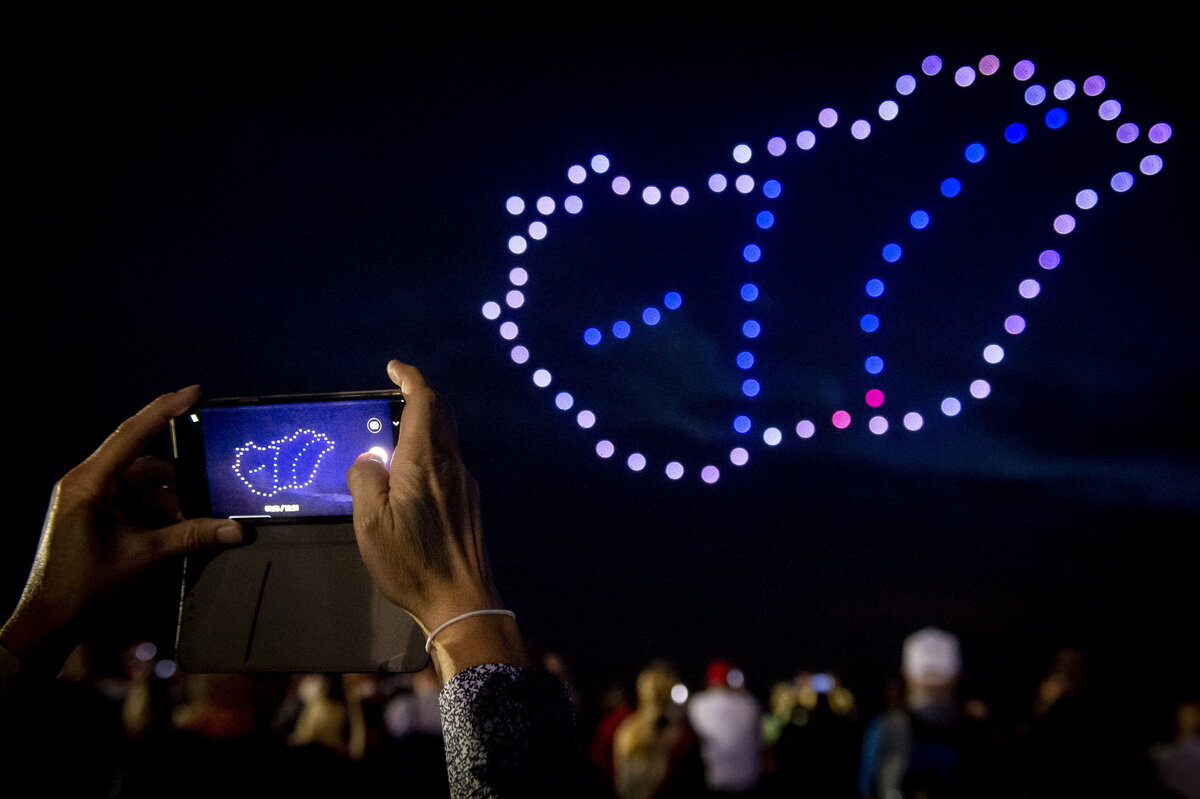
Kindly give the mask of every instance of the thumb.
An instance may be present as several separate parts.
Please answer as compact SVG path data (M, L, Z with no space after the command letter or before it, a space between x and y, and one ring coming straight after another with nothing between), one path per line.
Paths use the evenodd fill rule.
M183 521L158 530L155 535L158 544L153 554L158 557L168 557L173 555L188 554L211 549L227 547L243 543L246 536L241 525L228 519L215 519L198 518Z
M359 517L386 503L389 490L389 473L383 463L373 453L362 453L347 472L347 483L351 496L355 516Z

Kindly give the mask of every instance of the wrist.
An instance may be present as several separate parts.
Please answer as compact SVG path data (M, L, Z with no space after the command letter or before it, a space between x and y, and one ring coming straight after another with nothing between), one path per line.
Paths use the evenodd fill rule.
M440 631L430 645L430 655L439 678L444 682L462 670L487 663L498 663L524 667L530 664L520 632L515 619L506 615L488 614L464 618L451 624Z

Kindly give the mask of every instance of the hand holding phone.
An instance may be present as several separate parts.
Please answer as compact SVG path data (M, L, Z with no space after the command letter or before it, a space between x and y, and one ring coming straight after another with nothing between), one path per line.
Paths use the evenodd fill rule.
M34 652L62 633L96 598L121 585L157 561L172 555L240 543L244 535L241 526L226 519L195 518L184 521L172 493L161 488L172 482L168 463L140 456L149 440L199 399L199 388L194 386L159 397L118 427L89 458L69 472L55 485L33 568L18 607L0 634L4 646L20 657ZM68 652L73 642L61 641Z
M504 608L493 581L483 539L477 485L460 458L453 416L415 367L391 360L387 373L403 394L406 406L390 467L364 452L349 470L347 479L353 499L354 527L362 557L378 587L389 600L410 613L427 633L447 621L470 611ZM490 615L470 618L447 627L433 643L434 664L444 680L465 668L484 663L526 664L527 658L514 619Z

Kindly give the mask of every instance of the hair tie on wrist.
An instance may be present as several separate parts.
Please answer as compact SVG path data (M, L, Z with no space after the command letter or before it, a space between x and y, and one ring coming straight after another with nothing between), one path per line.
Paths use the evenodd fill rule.
M429 653L433 642L436 636L445 628L457 622L471 617L483 615L504 615L516 619L516 615L513 611L502 609L484 609L470 612L454 617L443 623L433 630L429 635L425 645L425 651Z

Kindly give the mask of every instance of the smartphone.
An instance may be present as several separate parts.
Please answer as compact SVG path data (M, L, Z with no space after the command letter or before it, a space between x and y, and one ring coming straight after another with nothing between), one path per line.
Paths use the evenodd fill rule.
M175 657L185 670L204 672L255 671L321 672L416 671L427 665L423 632L411 617L384 597L372 580L358 549L345 473L362 452L373 451L389 464L398 437L404 402L398 389L331 394L218 399L199 404L171 422L181 508L186 516L237 518L248 532L246 545L185 558Z
M300 395L218 399L202 403L171 422L182 511L189 517L224 517L265 524L283 521L346 519L353 514L345 474L360 454L372 450L388 464L396 443L404 401L398 389L314 395Z

